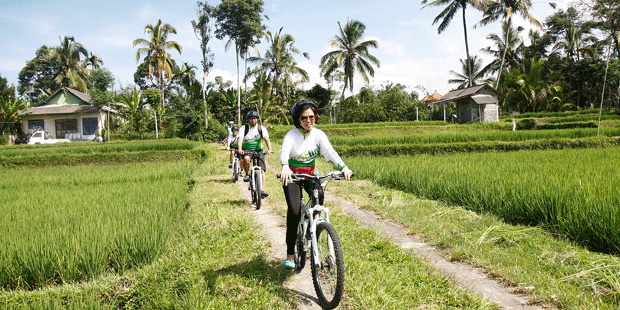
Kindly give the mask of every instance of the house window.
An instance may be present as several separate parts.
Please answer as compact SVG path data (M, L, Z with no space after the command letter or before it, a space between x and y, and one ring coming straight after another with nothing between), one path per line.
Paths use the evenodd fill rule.
M55 119L56 129L56 138L64 138L67 133L77 132L77 119L57 119L56 121Z
M97 118L83 118L82 121L82 127L83 135L95 135L97 130L98 122Z
M44 120L40 119L42 120L28 120L28 129L31 130L44 130Z

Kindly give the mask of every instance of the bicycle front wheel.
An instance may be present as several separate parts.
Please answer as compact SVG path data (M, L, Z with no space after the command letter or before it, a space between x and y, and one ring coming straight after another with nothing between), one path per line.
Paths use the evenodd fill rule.
M232 166L233 174L233 182L237 182L238 181L240 169L239 168L239 162L236 160L234 160L233 163L233 168Z
M314 261L316 256L312 255L312 275L314 287L319 301L320 306L326 309L332 309L338 306L342 297L344 286L344 264L342 251L340 242L335 230L329 222L322 222L317 225L316 231L318 262Z
M262 193L262 177L260 169L259 171L255 171L254 175L255 191L255 197L256 210L260 209L261 205Z

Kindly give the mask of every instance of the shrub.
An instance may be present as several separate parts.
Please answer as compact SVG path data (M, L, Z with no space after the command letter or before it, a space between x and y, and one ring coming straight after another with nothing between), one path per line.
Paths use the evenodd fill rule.
M521 119L516 122L516 124L517 130L529 130L535 128L536 124L535 120L532 118L528 118L524 119Z
M0 145L8 145L9 141L9 135L0 135Z

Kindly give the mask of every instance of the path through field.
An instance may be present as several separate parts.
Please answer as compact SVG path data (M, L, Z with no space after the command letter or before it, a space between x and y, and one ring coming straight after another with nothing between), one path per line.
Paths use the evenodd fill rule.
M262 202L261 209L257 210L253 204L250 210L260 225L262 230L268 239L271 245L270 249L272 257L277 261L282 261L286 258L285 225L283 219L274 213L267 197ZM322 308L318 305L312 281L309 264L301 272L293 275L287 283L286 287L297 293L300 301L300 308L307 310L319 310ZM248 188L248 183L243 182L241 179L237 182L240 192L250 205L251 197Z
M503 309L520 310L544 309L537 306L529 305L526 297L512 292L511 289L492 279L480 271L466 264L453 262L440 255L433 247L425 243L416 237L408 233L407 229L369 211L361 209L353 203L344 199L326 192L326 201L332 202L340 208L348 215L356 219L366 226L375 228L393 243L405 249L409 249L426 260L430 265L459 285L476 293L485 299L498 305ZM251 211L261 225L264 232L271 244L272 255L277 261L285 258L286 247L284 238L285 234L285 224L282 218L274 213L268 199L263 200L263 205L260 210L255 210L253 204ZM300 305L302 309L321 309L317 303L309 269L307 266L301 273L294 275L286 286L297 293L300 299ZM251 200L248 188L248 183L238 182L240 192L249 204ZM276 172L268 163L269 174Z

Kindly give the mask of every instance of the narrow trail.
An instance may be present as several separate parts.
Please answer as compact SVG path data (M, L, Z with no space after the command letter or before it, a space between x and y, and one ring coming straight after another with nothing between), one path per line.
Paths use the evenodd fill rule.
M382 235L401 248L409 250L423 258L434 268L457 284L476 293L483 298L498 305L503 309L514 310L542 310L546 308L529 304L527 297L513 292L510 288L491 278L481 271L467 264L450 261L438 253L435 248L427 244L415 236L409 234L408 229L392 222L370 211L365 210L347 200L331 194L328 189L325 194L326 201L333 203L340 208L348 215L356 219L365 226L377 229ZM284 260L286 251L285 237L285 224L282 218L274 213L267 197L260 210L252 209L252 213L260 224L271 245L272 256L277 260ZM307 266L301 273L293 275L286 286L299 295L301 309L322 309L317 303L309 269ZM248 184L240 180L238 184L240 192L247 201L251 201ZM267 162L268 174L278 172Z
M261 226L262 230L268 239L271 245L270 249L271 255L276 261L282 261L286 258L285 225L283 219L274 212L268 198L261 201L262 205L260 209L256 210L253 204L251 212ZM310 272L310 266L308 265L299 273L290 272L293 274L285 286L297 294L300 302L300 309L307 310L318 310L323 309L318 305ZM244 183L241 178L237 183L241 194L250 204L251 198L248 188L249 183Z

